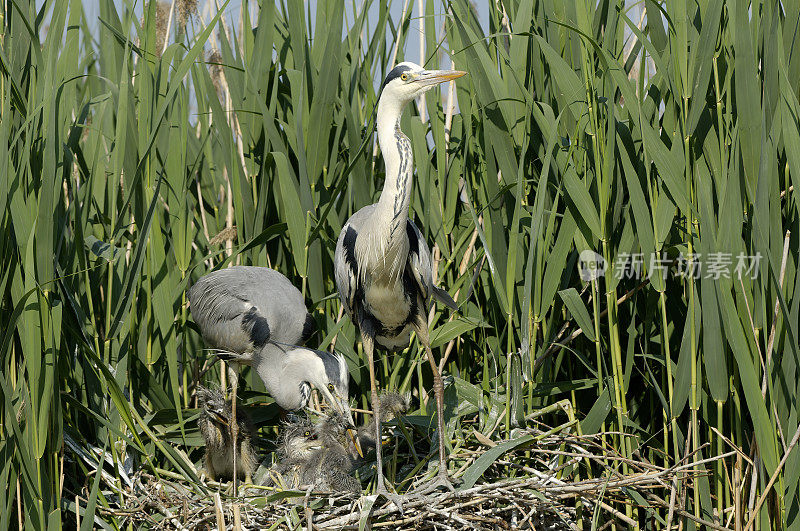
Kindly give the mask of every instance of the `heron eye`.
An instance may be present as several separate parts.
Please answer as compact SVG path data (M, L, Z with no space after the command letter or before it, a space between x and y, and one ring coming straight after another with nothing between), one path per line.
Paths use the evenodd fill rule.
M406 73L402 73L400 77L402 81L408 81L409 77L410 76Z
M306 436L310 436L310 431L306 430L304 435Z
M333 392L334 390L334 385L331 383L329 383L328 386L327 385L329 391Z

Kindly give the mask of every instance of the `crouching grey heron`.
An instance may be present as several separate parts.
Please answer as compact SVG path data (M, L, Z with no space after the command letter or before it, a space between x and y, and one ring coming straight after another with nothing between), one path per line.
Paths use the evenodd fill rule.
M217 356L231 362L232 411L231 428L231 440L237 440L236 403L239 363L253 367L264 383L266 389L280 407L287 410L295 410L307 406L313 385L332 408L352 425L352 419L348 399L349 372L345 359L339 354L298 347L312 335L316 326L305 305L302 294L279 272L263 267L236 266L215 271L200 278L188 291L191 314L208 346L222 351ZM236 468L236 448L234 444L233 467ZM237 480L234 475L234 493Z
M408 347L411 331L415 332L424 348L433 373L439 443L439 474L430 487L442 485L453 489L447 473L443 411L443 383L430 347L426 317L432 296L455 310L455 303L448 294L433 284L430 252L421 232L408 215L412 186L413 160L411 144L400 128L400 117L406 104L438 84L464 76L467 72L451 70L427 70L413 63L402 62L390 71L383 84L377 108L377 128L378 142L385 161L386 179L378 203L363 207L350 217L343 227L338 239L335 254L335 278L340 298L346 312L359 328L369 367L372 403L378 442L381 427L373 355L376 346L391 352ZM400 506L400 497L388 494L382 472L381 448L379 443L376 447L377 473L377 491Z

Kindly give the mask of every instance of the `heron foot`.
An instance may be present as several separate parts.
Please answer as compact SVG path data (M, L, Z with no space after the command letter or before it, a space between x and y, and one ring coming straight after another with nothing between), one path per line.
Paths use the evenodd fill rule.
M402 495L395 492L391 492L386 488L385 481L382 475L379 478L378 484L376 490L376 495L385 497L387 500L395 505L402 515L404 512L403 504L410 499L410 495Z
M455 492L455 487L456 479L449 476L446 468L440 467L438 472L434 478L428 482L422 485L414 493L420 496L424 496L442 487L450 492Z

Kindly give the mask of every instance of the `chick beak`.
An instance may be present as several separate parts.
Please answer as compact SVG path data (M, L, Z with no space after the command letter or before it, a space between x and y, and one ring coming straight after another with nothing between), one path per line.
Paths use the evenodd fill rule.
M219 412L215 410L209 410L208 412L212 419L221 425L228 426L229 422L228 418Z
M361 458L365 457L364 456L355 428L351 427L346 430L346 431L352 442L356 451Z

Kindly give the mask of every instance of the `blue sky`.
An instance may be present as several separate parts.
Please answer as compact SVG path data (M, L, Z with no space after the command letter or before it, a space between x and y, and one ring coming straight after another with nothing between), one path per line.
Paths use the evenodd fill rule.
M411 13L410 34L405 44L404 55L406 59L419 62L420 56L420 49L418 36L419 26L419 0L391 0L384 2L379 1L372 1L368 15L368 20L377 20L380 4L388 4L393 20L399 20L406 2ZM83 5L90 24L94 31L99 27L98 17L100 0L84 0ZM243 2L239 0L231 0L226 9L226 16L231 23L231 27L237 27ZM484 26L488 28L490 0L477 0L472 2L478 13L479 19ZM114 0L119 13L122 14L124 5L132 5L137 16L140 17L146 0ZM359 10L365 0L345 0L346 19L346 26L353 23L354 15L354 4ZM440 30L445 10L446 0L434 0L437 32ZM214 0L198 0L198 9L207 17L216 10L210 6L217 5ZM314 27L318 0L305 0L311 27ZM258 1L250 0L251 13L255 14ZM37 8L40 8L45 0L37 0ZM279 2L304 1L302 0L273 0ZM218 4L223 4L225 0L217 0ZM423 4L430 0L423 0Z

